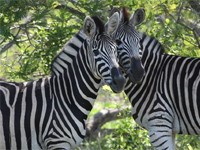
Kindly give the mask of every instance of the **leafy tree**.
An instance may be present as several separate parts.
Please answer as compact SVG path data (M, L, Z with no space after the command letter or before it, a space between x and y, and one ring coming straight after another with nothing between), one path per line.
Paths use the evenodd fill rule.
M143 7L146 12L146 20L144 24L138 28L140 31L156 37L160 41L162 42L167 52L172 54L197 57L199 53L200 42L199 41L200 30L198 25L199 17L199 3L195 0L152 0L151 1L145 0L142 1L130 0L125 1L121 0L57 0L59 1L49 0L0 0L0 30L0 76L9 80L31 80L48 75L50 71L51 63L57 53L67 41L70 38L79 30L86 15L97 15L107 22L107 17L110 10L114 5L119 7L126 6L131 13L139 7Z
M103 10L110 9L109 6L110 5L118 3L113 1L114 2L103 3L106 1L97 0L93 1L93 0L66 1L40 0L32 0L34 1L24 0L19 1L17 0L1 0L0 13L0 26L1 24L0 39L1 71L0 75L5 76L10 80L22 79L23 80L31 80L37 77L45 76L49 74L50 70L51 63L57 52L61 49L68 39L72 37L81 27L83 21L86 15L95 15L102 16Z

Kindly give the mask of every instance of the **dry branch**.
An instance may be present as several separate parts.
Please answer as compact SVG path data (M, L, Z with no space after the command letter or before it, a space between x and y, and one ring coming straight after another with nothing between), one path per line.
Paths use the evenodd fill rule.
M99 133L102 135L108 134L109 131L109 133L113 131L115 130L108 130L106 131L101 129L101 128L105 123L119 119L122 119L123 117L123 115L119 115L120 113L123 114L123 113L126 109L130 109L130 107L126 106L125 107L119 108L107 108L103 109L97 113L88 120L87 119L86 126L86 137L88 138L97 137ZM131 116L130 112L127 116Z

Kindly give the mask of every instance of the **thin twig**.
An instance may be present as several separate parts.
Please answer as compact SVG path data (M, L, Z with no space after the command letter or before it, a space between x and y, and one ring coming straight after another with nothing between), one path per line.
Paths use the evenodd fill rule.
M200 15L200 12L198 12L192 7L184 0L183 0L184 2L192 11L193 12L197 15ZM198 5L200 6L199 2L198 4L197 3L196 3L196 5Z
M27 30L25 29L26 34L28 38L28 40L31 46L32 46L36 48L36 46L32 44L31 39L29 36L29 34Z
M62 8L68 10L72 13L74 14L74 13L81 16L85 17L86 16L85 13L79 11L73 8L66 5L64 5L60 4L56 6L55 9L61 9Z
M177 21L181 20L180 19L180 17L181 11L183 7L183 2L181 6L181 0L179 2L179 9Z
M30 46L27 46L23 53L20 57L18 61L18 62L20 65L20 71L22 67L22 66L21 62L20 62L22 58L26 52L26 50L32 45L28 45Z
M6 44L5 45L0 51L0 55L1 54L8 50L10 47L16 43L16 42L14 39L12 40ZM16 39L20 39L22 37L20 36L22 35L18 36L21 30L22 30L22 26L23 27L30 23L30 20L26 22L27 23L22 24L18 27L19 29L16 34L16 36L15 34Z
M193 31L193 28L190 27L180 21L177 20L177 23L192 31Z

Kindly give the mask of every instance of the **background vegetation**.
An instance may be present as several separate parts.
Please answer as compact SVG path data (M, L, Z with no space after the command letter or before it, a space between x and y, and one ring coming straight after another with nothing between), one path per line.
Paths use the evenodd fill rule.
M199 39L200 31L199 23L200 7L199 0L111 0L26 0L0 0L0 77L7 81L23 81L32 80L49 75L51 63L57 53L63 46L82 26L85 16L90 15L96 15L106 22L109 12L113 6L123 7L127 7L131 14L139 7L144 7L146 14L146 18L144 22L137 30L155 37L164 45L166 53L183 56L195 57L199 57L200 53L199 49L200 45ZM119 120L105 124L103 128L110 128L118 130L102 138L100 134L94 141L86 139L78 149L104 150L109 149L152 149L148 136L146 131L137 126L132 118L128 117L129 109L128 113L122 114L125 119ZM123 105L129 105L128 101L124 101L124 94L117 95L112 93L106 87L99 95L97 101L91 114L92 115L104 108L109 107L117 108ZM197 142L200 141L199 136L186 136L178 135L176 145L177 149L200 149L200 144ZM116 100L116 98L121 101Z

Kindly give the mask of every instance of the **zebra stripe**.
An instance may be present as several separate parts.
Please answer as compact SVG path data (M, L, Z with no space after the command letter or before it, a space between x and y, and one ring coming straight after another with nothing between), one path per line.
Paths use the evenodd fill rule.
M175 133L181 134L198 135L200 134L200 103L198 100L200 97L199 91L200 91L200 58L194 58L174 56L163 53L162 45L154 38L144 35L141 41L143 49L142 62L145 68L146 74L143 80L140 84L135 84L128 80L125 88L125 92L129 98L132 105L132 113L133 117L138 124L143 127L147 129L149 132L150 141L156 149L168 149L170 150L175 149Z
M116 45L101 28L104 28L103 24L96 17L90 18L86 17L86 21L93 23L92 27L96 26L97 30L102 32L95 32L92 37L81 31L72 38L63 48L61 52L57 55L52 64L52 76L35 80L37 81L18 83L0 81L0 149L66 149L68 150L73 149L81 143L86 133L85 121L92 108L101 84L100 85L101 79L110 85L117 92L121 92L125 84L125 79L119 69L116 56ZM85 27L89 30L91 29L87 26L87 22L84 22ZM112 70L114 68L119 71L113 74ZM98 69L93 70L92 65L97 67ZM98 56L95 55L94 51L98 51Z
M127 31L135 29L134 23L132 26L125 25L116 31L120 33L117 33L128 37L119 38L115 33L114 39L120 40L120 45L118 42L118 52L122 69L125 73L127 82L124 90L130 101L132 106L132 116L139 125L149 131L150 140L154 147L159 150L163 149L168 150L175 150L175 135L178 134L200 135L200 91L200 58L181 57L165 54L161 43L154 38L141 33L138 35L132 34L132 38L136 38L136 43L126 42L135 46L140 40L141 48L131 49L125 48L123 40L129 40ZM134 75L138 73L138 71L131 68L132 61L134 61L129 51L137 51L139 54L146 74L142 79L140 83L134 83L130 74L127 70L131 69L136 72L131 74ZM120 13L118 10L111 10L119 12L125 19L121 21L121 25L124 21L129 19L125 7ZM145 11L139 10L141 13ZM128 23L132 21L130 18ZM141 36L141 40L137 39ZM127 63L127 62L129 62L129 67ZM133 65L132 67L138 67Z

